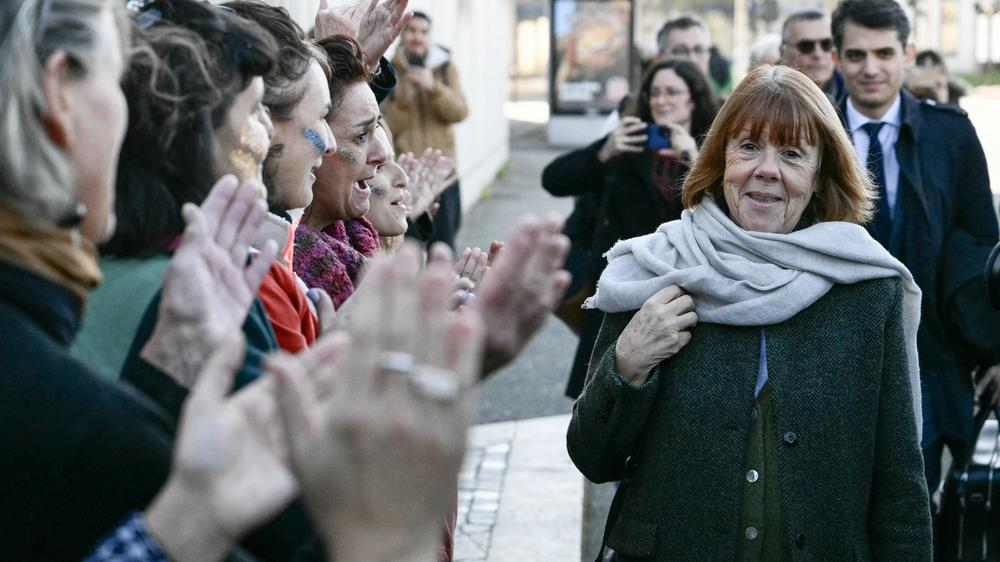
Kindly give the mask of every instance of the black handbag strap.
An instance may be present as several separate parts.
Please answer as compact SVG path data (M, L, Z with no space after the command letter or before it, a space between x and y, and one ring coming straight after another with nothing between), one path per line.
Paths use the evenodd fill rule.
M637 467L634 454L626 459L624 472L618 488L614 496L610 506L603 535L601 546L594 562L603 562L603 559L609 537L619 517L625 495L631 476Z

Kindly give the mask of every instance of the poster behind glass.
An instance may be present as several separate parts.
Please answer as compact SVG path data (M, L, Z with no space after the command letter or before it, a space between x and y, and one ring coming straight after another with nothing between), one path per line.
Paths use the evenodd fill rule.
M553 113L564 114L601 112L606 113L617 108L620 101L628 92L630 82L631 8L632 2L628 0L553 0L552 21L553 42L551 101Z

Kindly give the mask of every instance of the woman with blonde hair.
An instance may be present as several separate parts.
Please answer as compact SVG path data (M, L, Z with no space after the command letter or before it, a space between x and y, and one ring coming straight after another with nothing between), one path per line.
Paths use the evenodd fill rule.
M717 116L684 186L684 213L652 234L619 242L608 254L609 263L589 304L605 313L583 392L576 402L567 440L570 456L585 476L596 482L623 480L606 543L621 560L814 560L931 559L931 524L919 442L919 392L916 347L920 294L909 272L860 226L871 217L874 192L831 105L813 81L791 68L765 65L753 70L739 85Z

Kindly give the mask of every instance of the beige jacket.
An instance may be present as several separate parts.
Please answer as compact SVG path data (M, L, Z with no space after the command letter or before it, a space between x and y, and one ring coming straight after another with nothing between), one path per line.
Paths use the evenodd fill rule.
M460 84L456 66L445 49L438 46L431 46L427 58L427 66L432 69L434 84L429 91L422 91L405 77L410 68L402 54L402 48L398 49L392 61L397 74L397 86L381 106L385 118L394 135L397 153L412 152L418 156L428 147L439 149L451 158L455 159L455 142L451 125L465 119L469 111Z

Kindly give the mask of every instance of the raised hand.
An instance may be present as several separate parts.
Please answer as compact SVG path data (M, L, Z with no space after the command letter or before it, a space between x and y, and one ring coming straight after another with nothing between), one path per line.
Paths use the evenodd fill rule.
M662 361L674 355L687 345L691 337L690 330L697 322L694 300L676 285L669 285L648 298L616 341L616 363L618 373L634 385L638 386L644 383L653 369Z
M439 150L428 148L418 159L408 152L400 156L398 162L407 174L410 180L409 188L413 195L410 216L416 218L429 211L434 202L454 181L454 161L446 156Z
M365 67L371 70L376 69L380 59L412 18L412 12L407 11L409 0L387 0L381 3L377 0L371 0L367 4L363 1L353 5L329 8L326 0L320 0L320 5L315 20L315 37L317 41L339 34L347 35L357 40L362 46Z
M363 48L366 66L371 69L377 65L380 59L406 26L412 18L412 12L407 11L409 0L386 0L381 3L373 0L361 19L358 39Z
M259 287L277 253L277 246L270 240L248 264L249 243L256 235L266 215L266 204L260 197L261 184L250 180L239 186L235 177L227 175L218 181L200 207L190 204L184 206L182 213L188 226L165 274L156 326L140 354L143 358L176 380L181 386L191 388L205 362L227 334L240 330Z
M269 365L278 378L279 401L293 468L299 480L306 504L330 550L330 558L340 561L387 560L433 560L441 532L440 523L449 510L464 449L472 402L470 391L480 366L482 327L477 314L467 310L453 314L448 311L448 291L452 276L448 267L437 262L418 275L419 250L407 245L395 257L373 261L365 281L374 291L354 294L359 301L349 334L334 335L341 352L324 364L324 375L307 377L292 364L297 358L285 356Z
M242 333L237 331L227 336L207 363L184 406L180 422L171 473L167 483L145 514L146 525L172 560L219 560L243 535L271 518L297 494L297 483L286 465L286 451L271 387L274 381L270 378L262 378L227 399L234 375L242 362L245 347Z
M541 326L557 303L570 281L569 273L561 269L569 248L569 241L561 232L563 220L559 217L553 216L542 220L532 217L523 218L508 237L508 244L498 256L477 290L477 298L468 305L479 312L487 320L483 375L489 374L512 360Z
M471 290L474 291L479 284L488 267L489 255L478 248L469 248L467 247L458 258L455 262L454 271L458 277L468 279L472 284Z

